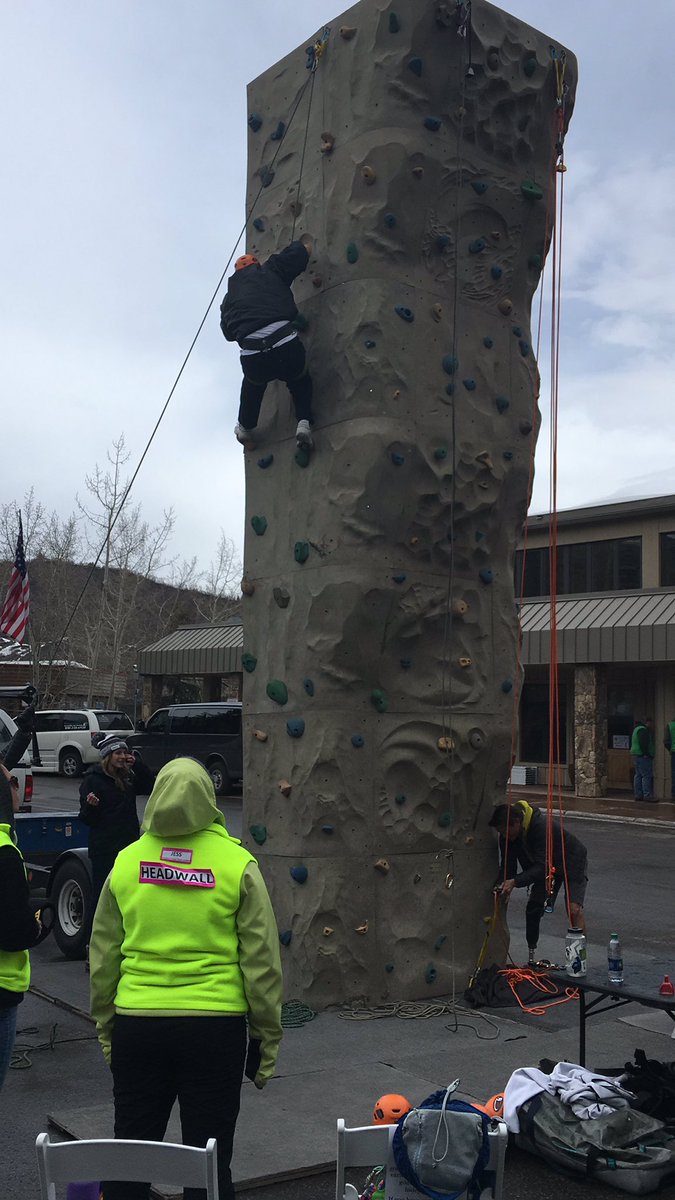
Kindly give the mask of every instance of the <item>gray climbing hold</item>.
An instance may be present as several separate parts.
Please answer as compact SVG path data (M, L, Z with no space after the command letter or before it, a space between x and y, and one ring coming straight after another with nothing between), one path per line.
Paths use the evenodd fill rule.
M471 241L468 245L469 253L473 255L480 254L486 247L486 241L482 238L478 238Z
M400 20L395 12L390 12L388 22L389 31L392 33L398 33L401 28Z
M280 120L274 132L270 135L270 139L274 141L279 141L283 138L285 131L286 127L284 122Z
M406 322L411 323L414 321L414 313L411 309L401 305L396 305L394 310L399 317Z
M421 77L423 66L422 59L418 57L413 57L408 62L408 67L417 77Z
M257 658L248 652L244 652L242 655L242 666L248 673L252 673L255 669L257 665Z
M315 688L312 679L308 678L303 678L303 687L307 695L313 697L315 693Z
M488 567L483 567L479 572L479 577L483 583L487 585L493 582L494 575L492 569Z
M425 972L425 979L428 984L432 984L436 981L437 975L437 970L432 961L427 966Z
M431 131L435 132L439 130L441 126L441 118L430 115L424 119L424 127Z
M288 719L286 726L288 735L293 738L299 738L303 736L305 729L305 721L301 718Z
M295 543L294 550L294 559L300 564L305 563L309 555L309 543L300 541Z
M267 469L271 465L274 460L274 456L271 453L267 455L262 457L257 460L257 464L262 470Z
M251 525L255 532L259 536L263 536L267 528L268 524L266 517L262 515L254 515L251 519Z
M472 378L468 378L463 380L463 385L467 391L472 391L476 390L476 381Z
M263 189L269 187L273 181L275 174L274 169L270 166L263 165L258 171L257 173L260 178Z
M263 845L267 838L267 829L265 825L261 824L254 824L249 827L249 831L255 842L259 845Z
M359 252L356 243L352 241L347 244L346 251L346 255L347 261L351 264L356 263L359 257Z
M266 686L266 692L269 698L280 705L285 705L288 700L288 691L284 682L277 679L271 679Z
M481 180L474 180L471 185L475 192L479 195L484 195L488 188L488 182Z
M512 679L508 678L503 681L501 685L501 689L503 693L508 694L513 688L513 683Z
M364 738L362 734L353 734L351 737L351 743L354 748L362 748L364 744Z
M494 347L494 342L492 338L486 335L483 339L483 344L485 348L490 349Z
M290 943L292 939L292 931L290 930L279 931L279 941L283 946L287 947Z
M288 607L290 600L290 594L287 589L277 587L273 587L273 597L279 608L284 609Z
M257 112L252 112L248 118L248 124L253 132L257 132L261 128L262 124L262 118Z
M398 584L402 584L406 579L406 574L401 572L391 575L392 581Z
M265 227L264 219L261 217L256 217L252 223L255 229L260 232L264 231Z
M392 452L390 456L393 464L397 466L404 465L405 459L403 455L397 452Z
M505 397L499 396L495 398L495 403L498 413L502 414L506 412L509 407L509 400Z
M300 884L304 884L308 877L308 868L303 864L290 868L290 874L294 881Z
M453 354L448 354L443 358L442 363L443 370L450 375L454 374L459 364L458 360Z
M499 280L502 276L504 270L500 266L495 264L491 268L490 272L492 277L495 281Z

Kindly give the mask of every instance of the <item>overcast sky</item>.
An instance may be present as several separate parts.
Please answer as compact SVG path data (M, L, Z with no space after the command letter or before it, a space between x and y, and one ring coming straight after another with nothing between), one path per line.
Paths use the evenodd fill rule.
M6 0L0 6L3 183L0 267L0 374L5 432L2 501L17 500L32 483L44 504L69 513L76 489L123 430L135 466L243 223L246 140L246 84L340 13L324 0L259 0L249 5L224 0ZM576 52L580 77L576 108L566 145L565 286L560 404L559 508L614 498L674 492L675 157L672 128L674 0L511 0L503 6ZM240 374L236 352L221 339L216 304L132 493L152 521L171 503L178 516L172 551L208 565L221 528L242 546L244 515L242 452L233 439ZM548 430L542 428L533 511L548 509Z

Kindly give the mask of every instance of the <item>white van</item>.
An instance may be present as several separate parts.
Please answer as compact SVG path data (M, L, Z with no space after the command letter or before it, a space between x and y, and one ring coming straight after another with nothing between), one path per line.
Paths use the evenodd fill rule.
M133 732L133 723L124 712L117 710L99 710L80 709L76 710L37 710L36 715L36 732L41 765L32 764L35 772L57 772L69 778L77 777L87 766L101 761L96 745L102 734L118 733L124 737Z
M30 747L24 754L18 765L10 769L10 774L16 776L19 783L21 802L21 807L30 808L33 792L33 780L30 762ZM4 751L17 731L17 727L12 717L5 711L0 708L0 751Z

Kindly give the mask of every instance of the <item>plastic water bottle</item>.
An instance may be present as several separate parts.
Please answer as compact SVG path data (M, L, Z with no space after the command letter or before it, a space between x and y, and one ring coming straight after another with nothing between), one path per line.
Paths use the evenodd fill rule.
M620 940L617 933L611 933L608 948L608 972L609 982L613 984L623 984L624 980L623 961Z
M565 951L565 969L568 975L575 977L585 976L587 972L587 954L586 937L582 930L576 927L570 927L566 936Z

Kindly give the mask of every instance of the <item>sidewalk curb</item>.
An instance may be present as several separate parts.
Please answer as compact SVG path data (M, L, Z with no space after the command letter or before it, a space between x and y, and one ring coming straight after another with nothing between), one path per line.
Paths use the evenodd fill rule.
M589 813L581 811L567 810L564 814L564 820L571 818L582 820L598 822L610 822L616 824L638 826L664 830L670 833L675 833L675 822L666 818L660 819L655 819L627 816L618 816L610 814L594 813Z

